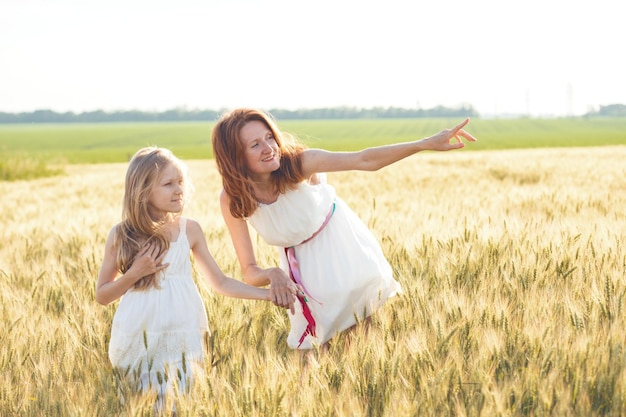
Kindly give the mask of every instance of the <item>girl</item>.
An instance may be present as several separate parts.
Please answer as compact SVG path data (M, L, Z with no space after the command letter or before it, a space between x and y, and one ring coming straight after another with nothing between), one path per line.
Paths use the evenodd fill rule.
M140 150L134 155L127 170L121 222L112 228L107 238L104 256L98 278L95 297L98 303L106 305L122 297L113 319L109 349L109 356L113 365L124 373L138 390L145 392L151 390L157 393L157 410L162 407L166 392L175 380L181 390L188 390L193 378L193 368L201 363L203 356L203 338L209 329L205 310L197 288L192 277L190 250L202 273L216 292L228 296L248 299L269 300L269 290L252 287L224 275L209 252L202 229L196 221L181 216L190 186L185 165L167 149L150 147Z
M446 129L433 136L417 141L365 149L358 152L332 152L319 149L307 149L280 132L271 118L261 111L242 108L222 116L212 131L212 146L224 188L220 198L222 213L229 231L246 281L255 286L270 285L270 299L277 305L290 308L291 330L287 342L291 348L309 349L315 344L324 344L336 334L367 318L389 298L401 290L379 244L361 220L335 193L334 188L325 182L324 172L355 170L374 171L421 151L426 150L445 151L464 147L461 137L471 142L477 140L463 129L469 118L452 129ZM257 265L247 224L251 224L267 243L280 247L280 268L262 268ZM301 288L305 294L299 294Z

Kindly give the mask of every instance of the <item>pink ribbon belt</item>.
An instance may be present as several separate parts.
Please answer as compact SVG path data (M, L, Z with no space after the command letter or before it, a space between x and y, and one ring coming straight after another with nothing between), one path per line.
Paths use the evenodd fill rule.
M329 222L334 212L336 204L333 202L332 206L324 221L318 230L308 238L297 245L285 248L284 248L288 263L290 278L303 289L306 295L307 295L319 303L320 302L314 299L302 283L298 261L295 254L295 247L310 241L320 233ZM307 326L299 340L298 348L302 344L306 336L309 335L316 337L316 324L309 307L307 304L308 300L304 295L298 293L297 297L302 307L304 316L307 321Z

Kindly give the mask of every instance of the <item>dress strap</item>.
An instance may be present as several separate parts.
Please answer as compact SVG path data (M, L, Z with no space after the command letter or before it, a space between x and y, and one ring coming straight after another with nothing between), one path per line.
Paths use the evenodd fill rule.
M187 218L185 217L180 217L179 222L179 237L186 237L186 230Z

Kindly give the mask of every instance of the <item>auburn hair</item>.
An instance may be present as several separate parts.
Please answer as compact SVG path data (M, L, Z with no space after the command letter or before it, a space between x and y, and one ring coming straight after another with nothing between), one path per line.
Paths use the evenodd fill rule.
M230 212L236 218L244 219L252 215L257 208L259 203L254 193L253 180L245 159L245 151L240 134L242 128L249 122L258 121L264 124L273 135L279 148L280 166L277 170L271 173L271 180L276 192L283 193L304 179L301 163L301 155L306 147L291 135L280 131L270 114L259 110L247 108L240 108L222 115L212 130L212 147L218 170L221 176L224 190L230 199Z

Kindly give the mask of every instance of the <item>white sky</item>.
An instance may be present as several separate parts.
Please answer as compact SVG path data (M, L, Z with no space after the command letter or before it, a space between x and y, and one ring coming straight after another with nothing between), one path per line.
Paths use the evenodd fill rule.
M453 106L468 102L484 115L503 113L554 115L582 114L601 105L626 103L626 65L623 15L617 0L529 0L521 1L491 0L379 0L313 0L1 0L0 5L0 111L15 112L48 109L63 111L119 110L216 109L244 106L296 109L345 105L362 107L389 106L430 108L438 105Z

